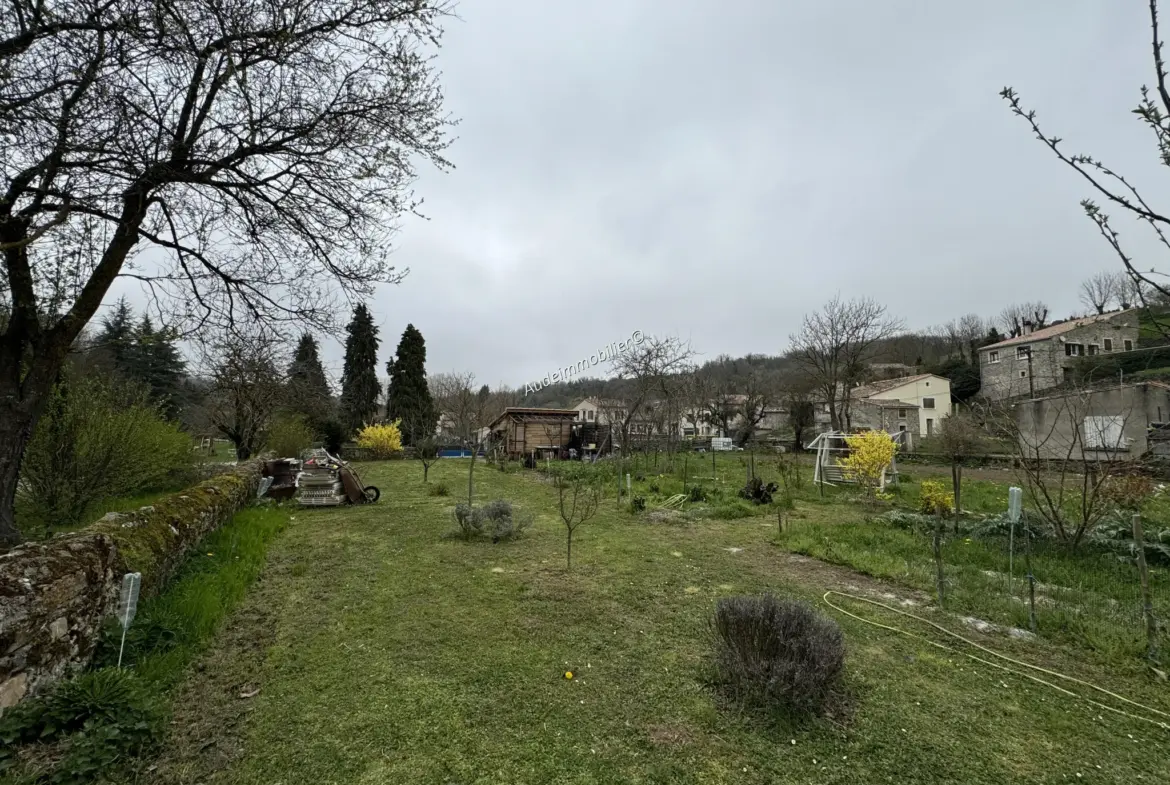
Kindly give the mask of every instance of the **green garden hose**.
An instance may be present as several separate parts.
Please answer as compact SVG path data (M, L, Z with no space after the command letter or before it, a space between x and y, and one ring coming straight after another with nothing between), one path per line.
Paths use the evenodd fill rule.
M824 593L823 600L831 608L855 620L919 640L944 651L960 654L985 665L1007 671L1043 685L1070 697L1084 701L1101 709L1133 719L1149 723L1166 730L1170 730L1170 713L1144 705L1095 684L1006 656L952 631L933 621L895 607L861 596L831 590ZM928 625L947 635L999 659L1027 669L1091 689L1148 713L1148 716L1128 712L1091 699L1028 672L949 647L928 638L903 629L864 618L829 601L830 594L870 604ZM1164 719L1156 719L1153 714Z

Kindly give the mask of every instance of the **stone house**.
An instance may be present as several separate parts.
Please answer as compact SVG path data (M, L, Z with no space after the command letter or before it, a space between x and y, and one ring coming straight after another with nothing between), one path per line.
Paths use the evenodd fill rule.
M1152 381L1083 390L1072 390L1017 403L1012 407L1021 449L1025 457L1046 460L1134 461L1151 450L1150 432L1157 432L1170 416L1170 385Z
M883 401L901 403L895 408L905 411L910 405L918 419L917 426L912 429L908 427L902 429L916 435L933 436L938 430L942 419L950 415L953 409L949 379L933 374L918 374L879 381L855 388L850 392L854 402L852 406L856 412L858 401Z
M987 400L1000 400L1022 396L1034 397L1037 392L1055 387L1065 382L1078 358L1131 350L1136 346L1139 332L1138 311L1131 309L1071 320L1035 330L1025 322L1023 334L979 349L981 384L981 395Z
M874 398L855 399L851 405L851 425L854 430L860 429L881 430L901 439L901 443L905 449L914 449L920 435L920 407L913 403L904 401Z

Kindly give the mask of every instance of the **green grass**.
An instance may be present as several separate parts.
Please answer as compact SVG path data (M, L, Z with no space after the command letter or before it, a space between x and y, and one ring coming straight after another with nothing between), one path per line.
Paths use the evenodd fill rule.
M261 662L254 646L227 645L212 652L226 705L236 706L239 674L253 674L262 689L229 744L237 753L207 764L218 782L239 783L879 783L991 783L1087 781L1124 783L1165 781L1170 775L1167 732L1108 714L1038 685L834 612L846 633L852 714L793 728L768 725L720 708L709 686L707 621L718 596L770 590L817 602L828 588L870 593L905 591L787 553L776 545L775 518L701 519L665 526L625 512L611 495L596 518L577 531L572 572L564 566L564 537L550 484L535 472L504 474L479 464L476 501L504 498L536 514L536 524L526 537L504 545L447 538L457 497L430 497L414 462L363 464L363 479L384 489L379 505L296 512L296 522L273 545L261 592L244 601L243 614L261 609L274 620ZM1075 674L1170 712L1170 696L1134 662L1102 664L1051 644L993 639L991 644L1024 659ZM853 508L814 496L798 509L800 525L824 525ZM467 460L443 460L430 470L432 479L465 488ZM175 734L192 736L191 749L218 743L201 735L217 723L214 713ZM854 606L855 611L893 625L909 623L872 607ZM167 781L191 781L198 775L187 760ZM896 572L898 557L891 551L888 572Z
M180 684L193 660L208 646L224 619L235 609L264 567L268 546L289 522L289 511L276 507L260 507L241 510L229 522L203 540L162 595L143 600L127 635L121 666L133 676L135 705L150 706L150 712L165 717L170 711L176 685ZM40 750L33 748L23 750L20 758L22 765L8 774L11 782L32 783L52 776L62 748L58 745ZM122 639L120 626L111 618L94 657L93 669L113 669L117 664ZM114 755L101 758L105 775L116 778L136 769L139 776L149 763Z
M270 506L247 508L237 513L231 521L205 538L192 553L179 574L163 593L142 603L128 635L122 663L159 692L168 692L183 674L188 664L207 644L223 620L242 599L263 568L269 544L288 525L289 508ZM116 664L121 628L111 628L96 659L98 663Z

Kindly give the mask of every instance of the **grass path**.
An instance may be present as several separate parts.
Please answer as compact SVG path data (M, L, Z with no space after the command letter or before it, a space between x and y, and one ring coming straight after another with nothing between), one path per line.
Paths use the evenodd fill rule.
M1170 780L1170 732L1107 715L1016 677L850 619L840 619L849 644L848 675L855 713L797 729L768 727L718 709L706 684L706 619L719 595L770 589L818 602L828 587L913 598L915 594L806 558L791 556L772 543L774 522L758 518L656 526L617 512L612 501L575 538L573 572L565 572L563 530L552 512L553 491L535 477L477 468L477 500L505 498L538 514L535 530L518 542L496 545L447 539L455 498L427 496L416 464L388 463L363 468L363 478L383 488L382 503L368 507L300 512L271 550L265 574L184 687L172 739L153 774L160 782L301 783L874 783L1164 782ZM1135 668L1130 672L1109 671L1043 644L995 639L995 648L1079 675L1170 711L1170 694ZM432 480L466 488L466 461L447 460L431 469ZM808 515L841 514L836 506L821 506Z

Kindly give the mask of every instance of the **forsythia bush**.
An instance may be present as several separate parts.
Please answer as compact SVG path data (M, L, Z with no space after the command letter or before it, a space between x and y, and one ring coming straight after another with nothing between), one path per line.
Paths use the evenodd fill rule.
M839 461L839 465L843 467L847 474L857 479L867 493L871 493L878 487L883 470L890 465L894 457L897 447L890 435L883 431L865 431L854 435L844 437L851 451L849 456Z
M372 425L367 425L357 435L356 442L359 447L369 450L374 458L379 459L389 458L393 453L402 451L402 439L398 420L390 424Z
M931 514L940 513L944 515L952 514L954 503L953 494L946 489L943 483L936 481L923 481L920 486L920 499L919 512L923 514Z

